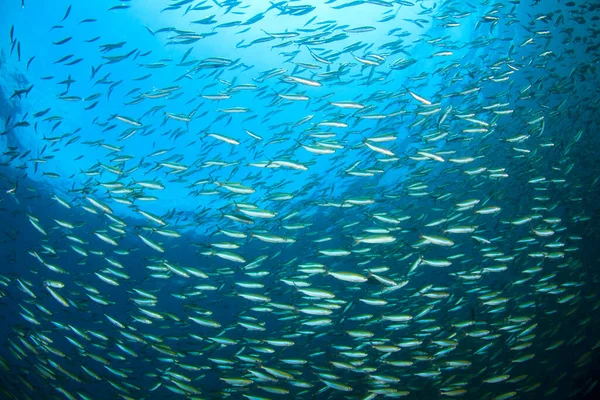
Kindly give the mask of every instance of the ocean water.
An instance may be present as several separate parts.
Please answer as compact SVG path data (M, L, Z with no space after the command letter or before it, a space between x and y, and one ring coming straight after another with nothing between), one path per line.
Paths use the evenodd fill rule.
M598 132L600 7L592 1L463 1L371 0L287 1L197 0L66 1L2 0L0 16L0 337L0 399L277 399L286 396L301 399L542 399L599 398L598 259Z

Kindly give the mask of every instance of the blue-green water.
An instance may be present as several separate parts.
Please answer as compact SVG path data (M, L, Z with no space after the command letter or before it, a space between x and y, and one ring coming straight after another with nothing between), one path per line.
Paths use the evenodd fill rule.
M301 399L446 398L483 399L596 398L598 363L598 186L598 78L600 6L584 1L264 1L4 1L0 18L0 209L1 221L0 324L0 394L6 399L221 399L276 399L286 395Z

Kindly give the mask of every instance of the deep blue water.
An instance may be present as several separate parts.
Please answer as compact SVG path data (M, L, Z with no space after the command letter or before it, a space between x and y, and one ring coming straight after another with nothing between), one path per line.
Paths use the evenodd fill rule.
M598 78L600 6L586 1L264 1L93 1L85 2L4 0L0 17L0 211L1 218L0 327L0 397L10 399L279 398L359 399L384 398L546 399L596 398L598 366L598 171Z

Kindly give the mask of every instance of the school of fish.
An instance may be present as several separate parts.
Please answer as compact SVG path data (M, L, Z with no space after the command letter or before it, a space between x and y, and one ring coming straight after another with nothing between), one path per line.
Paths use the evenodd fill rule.
M600 5L582 0L326 0L191 0L56 2L9 0L5 17L0 17L0 214L2 222L0 284L0 397L8 399L276 399L286 395L299 399L454 398L489 400L594 398L599 389L591 370L600 360L598 273L598 128L599 117Z

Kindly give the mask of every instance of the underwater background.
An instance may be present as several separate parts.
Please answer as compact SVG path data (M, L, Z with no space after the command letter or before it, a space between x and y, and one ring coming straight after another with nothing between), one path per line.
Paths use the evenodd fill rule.
M0 399L275 399L279 398L368 399L378 398L551 399L598 398L599 349L598 196L600 4L590 1L244 0L51 1L2 0L0 16L0 342Z

